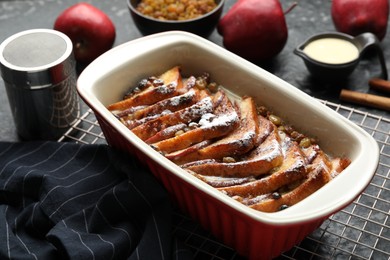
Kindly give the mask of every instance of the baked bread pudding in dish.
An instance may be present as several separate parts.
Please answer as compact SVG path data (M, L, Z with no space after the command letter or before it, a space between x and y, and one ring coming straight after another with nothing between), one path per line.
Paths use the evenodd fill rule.
M102 55L84 69L78 78L77 89L82 99L94 112L108 145L119 151L139 159L165 188L172 201L178 208L227 245L235 249L237 253L250 259L273 259L300 242L317 228L330 216L350 204L367 187L374 175L379 161L379 146L371 134L358 126L341 114L285 81L204 38L181 31L170 31L133 40L116 47ZM341 172L336 169L346 167L350 159L350 164Z
M320 147L315 139L300 132L265 107L257 105L253 98L249 96L237 97L212 80L208 72L183 78L180 66L175 66L158 76L151 76L140 81L137 86L129 86L129 92L124 95L123 100L111 104L107 107L128 129L158 152L196 177L234 199L251 208L265 212L276 212L292 206L315 192L342 172L350 163L350 159L342 157L335 157L325 153Z

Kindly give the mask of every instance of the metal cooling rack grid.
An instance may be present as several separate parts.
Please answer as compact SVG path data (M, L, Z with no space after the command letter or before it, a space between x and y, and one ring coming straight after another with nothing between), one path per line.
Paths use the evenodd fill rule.
M329 102L321 101L326 105L364 129L376 139L380 149L380 161L375 176L364 192L351 204L325 221L320 227L289 251L276 259L390 259L390 118L385 118ZM176 210L174 216L174 228L173 233L190 248L194 251L195 259L227 259L238 260L243 259L233 249L224 245L187 216ZM88 144L99 143L106 143L98 123L92 111L88 110L59 141L71 141Z

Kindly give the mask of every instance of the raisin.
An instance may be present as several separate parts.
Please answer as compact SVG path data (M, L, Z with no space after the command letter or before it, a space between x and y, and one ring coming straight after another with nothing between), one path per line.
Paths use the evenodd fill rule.
M285 204L281 205L279 209L280 211L283 210L287 209L289 206Z
M276 192L272 193L272 198L275 199L280 199L281 198L281 194L279 192Z

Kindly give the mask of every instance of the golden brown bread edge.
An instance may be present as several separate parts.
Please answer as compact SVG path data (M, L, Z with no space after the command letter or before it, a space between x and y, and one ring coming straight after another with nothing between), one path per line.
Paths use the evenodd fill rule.
M167 158L179 165L189 173L234 199L254 209L265 212L275 212L292 206L316 191L344 170L350 163L349 158L331 157L323 152L315 141L299 132L263 107L259 107L251 97L243 97L238 101L231 101L223 89L210 80L210 75L206 73L198 76L182 77L180 66L175 66L157 77L153 76L142 80L125 95L123 99L106 107L137 136Z

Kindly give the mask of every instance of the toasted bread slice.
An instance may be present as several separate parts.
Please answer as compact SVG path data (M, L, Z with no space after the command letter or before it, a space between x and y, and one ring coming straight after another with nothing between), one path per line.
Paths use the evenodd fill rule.
M287 207L291 206L301 201L309 196L315 192L322 187L332 179L332 172L336 171L338 172L344 169L349 164L340 164L342 165L335 164L320 150L318 154L309 168L308 176L301 184L294 188L290 191L281 195L281 196L276 198L269 194L265 196L258 198L252 199L245 201L245 198L242 202L248 205L252 208L265 212L275 212ZM339 161L338 159L335 160Z
M194 104L199 101L201 96L198 89L192 89L187 92L181 95L175 96L158 102L152 105L136 111L131 115L132 119L138 119L149 116L159 114L166 110L173 112L177 111Z
M192 105L200 100L201 95L199 90L194 89L187 92L182 95L172 97L158 102L154 104L149 106L145 106L142 108L137 110L132 113L122 117L120 117L121 122L125 125L130 129L132 129L137 126L169 113L178 111Z
M143 140L148 139L162 130L168 127L181 123L187 124L191 122L199 119L204 114L213 112L213 106L212 97L209 96L204 98L198 102L193 105L181 110L161 116L144 124L138 126L132 129L133 133Z
M155 87L159 85L169 84L169 83L174 81L177 77L177 73L180 72L180 68L181 67L177 66L168 70L159 76L158 77L152 76L149 77L141 80L136 87L132 88L124 95L123 99L127 99L130 98L139 93Z
M136 127L158 118L170 112L164 113L164 112L160 114L157 114L149 116L136 120L130 120L126 119L126 117L118 119L127 127L127 128L131 130Z
M249 183L245 184L222 188L219 190L230 196L252 197L273 192L286 185L299 180L305 178L307 174L306 168L307 164L307 159L296 142L291 141L288 137L283 140L284 159L282 165L273 172L271 171L269 175L257 180L255 180Z
M220 104L218 105L213 114L211 113L203 114L199 122L198 121L199 127L188 131L174 137L152 144L155 149L165 154L180 150L203 141L224 136L235 130L239 122L238 115L233 105L224 92L218 92L215 97L219 100L220 96L223 97Z
M220 159L227 156L241 155L249 151L255 146L258 134L258 117L256 111L256 106L252 98L246 96L240 103L240 124L227 136L201 149L195 149L192 147L172 153L166 155L167 158L178 164L188 163L187 162L212 158L216 159Z
M264 142L257 147L246 156L241 159L243 160L236 162L223 162L213 159L197 161L182 165L182 168L190 170L199 174L210 176L238 177L257 176L267 174L272 169L281 165L283 161L283 154L279 136L275 127L274 129Z
M141 92L131 96L128 98L115 103L108 106L107 108L111 111L119 110L120 111L124 110L130 107L137 106L154 104L155 103L166 98L171 97L178 94L178 90L183 88L183 82L179 66L176 66L162 74L159 78L163 81L164 84L156 87L150 87Z
M120 119L136 112L137 111L141 110L149 106L145 105L142 105L140 106L131 107L121 111L117 110L110 111L118 118L119 119Z
M268 136L273 130L274 129L274 125L267 119L264 117L260 115L258 115L258 120L257 118L258 124L258 134L256 143L259 144L261 144Z
M251 176L247 177L231 177L211 176L205 176L188 170L188 172L211 186L215 188L226 187L228 187L236 185L241 185L241 184L253 182L255 179L256 181L255 177Z
M175 124L177 125L170 126L160 131L151 137L145 140L146 144L150 144L173 137L180 131L183 131L188 127L187 124L183 123L178 123L180 124Z
M351 161L352 160L342 157L337 157L339 158L334 158L331 160L332 166L331 177L332 179L339 175L342 171L350 165Z

